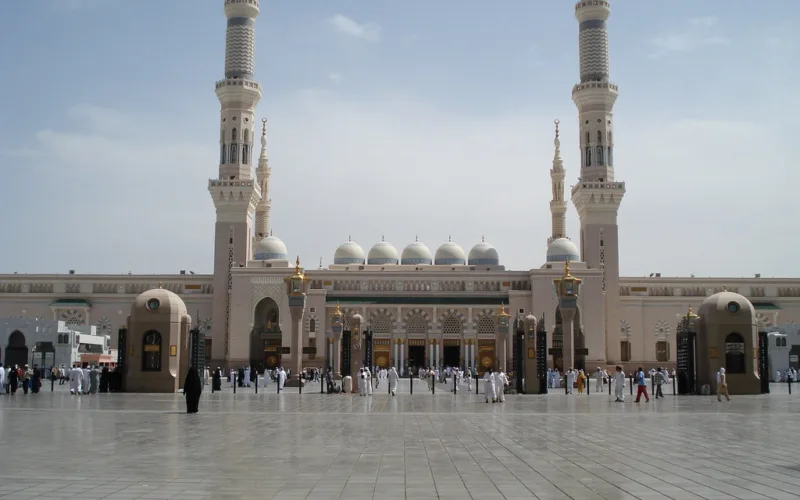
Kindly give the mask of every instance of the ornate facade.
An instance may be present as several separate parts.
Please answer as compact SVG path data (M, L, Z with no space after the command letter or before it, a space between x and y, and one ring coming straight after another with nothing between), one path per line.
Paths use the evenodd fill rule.
M688 306L698 308L706 296L725 289L746 295L755 305L758 320L765 329L800 322L800 279L620 277L617 214L626 190L625 183L615 179L613 109L619 89L610 79L608 33L609 3L604 0L582 0L574 6L579 26L580 80L571 91L581 129L575 142L581 151L578 179L569 195L580 216L579 247L567 237L565 182L567 172L560 157L561 139L556 131L551 177L553 192L551 207L553 234L541 236L548 246L546 263L529 270L506 270L495 247L482 240L467 253L453 241L444 242L433 255L421 241L410 242L400 253L388 241L379 241L366 254L356 242L346 241L336 250L333 266L305 271L311 282L303 312L300 345L303 366L331 364L339 354L333 340L331 315L338 305L344 315L344 330L349 328L349 318L358 313L373 336L373 363L402 366L511 364L514 342L505 342L505 352L497 352L498 325L497 314L502 306L513 321L529 314L546 317L549 347L561 347L561 319L553 281L562 275L565 260L582 283L575 320L576 347L588 349L588 355L575 358L578 365L672 366L675 361L675 325ZM48 318L79 326L94 325L116 343L115 331L125 323L130 304L137 295L162 283L165 288L180 295L195 321L208 336L210 358L214 364L269 366L289 362L292 343L290 308L283 279L293 272L287 246L269 230L271 169L267 155L266 120L257 125L255 112L262 90L255 77L255 20L259 13L259 0L224 0L227 29L225 77L216 83L216 93L221 105L219 174L207 184L216 210L214 273L210 275L131 276L127 275L0 275L0 317ZM261 153L253 166L255 130L261 126ZM550 357L551 365L560 365L559 357Z

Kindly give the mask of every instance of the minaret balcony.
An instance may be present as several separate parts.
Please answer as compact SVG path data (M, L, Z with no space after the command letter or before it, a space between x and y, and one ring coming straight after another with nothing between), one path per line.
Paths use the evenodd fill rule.
M259 102L262 96L262 92L260 84L256 81L242 78L227 78L216 82L215 91L220 101L231 100L241 100L250 103L253 107Z

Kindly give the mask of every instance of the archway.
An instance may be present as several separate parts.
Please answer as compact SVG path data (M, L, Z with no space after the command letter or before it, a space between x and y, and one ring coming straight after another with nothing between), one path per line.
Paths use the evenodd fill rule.
M51 368L55 362L55 347L51 341L46 341L42 342L37 342L33 349L34 353L32 361L33 363L38 365L43 368Z
M275 300L269 297L264 297L256 306L253 319L253 327L250 338L250 366L261 374L266 369L273 369L280 364L280 352L282 344L282 333L280 327L280 309Z
M28 348L26 344L26 339L23 333L16 329L8 338L8 344L6 348L4 365L8 367L12 367L15 365L23 366L28 363Z

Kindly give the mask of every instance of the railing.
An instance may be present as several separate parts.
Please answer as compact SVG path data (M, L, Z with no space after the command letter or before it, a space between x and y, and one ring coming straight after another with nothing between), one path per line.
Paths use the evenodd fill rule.
M250 88L256 90L260 90L260 83L250 80L238 78L230 78L222 80L216 82L215 89L218 89L222 87L233 86L241 86L246 88Z
M256 7L259 7L259 0L225 0L225 5L238 4L245 4L252 5Z
M575 4L575 9L576 11L582 8L590 6L600 6L610 8L610 2L606 0L583 0Z
M588 89L608 89L617 92L618 90L618 85L614 83L605 81L590 81L588 82L584 82L574 85L572 93L574 94L577 92Z
M225 188L232 187L252 187L254 184L252 180L247 181L237 180L227 180L213 179L209 179L209 187L221 187Z

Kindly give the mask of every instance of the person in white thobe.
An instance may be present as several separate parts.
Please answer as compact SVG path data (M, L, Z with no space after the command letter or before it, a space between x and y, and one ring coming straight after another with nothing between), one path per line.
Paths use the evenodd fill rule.
M250 376L251 378L251 369L249 366L245 368L244 373L244 383L246 387L250 387L251 381Z
M495 379L491 370L492 369L487 369L484 378L484 390L486 398L486 403L489 403L490 398L493 403L496 402Z
M230 375L229 380L231 385L229 386L233 387L236 383L236 371L233 369L230 370Z
M83 378L84 374L82 369L76 366L71 369L69 376L70 380L70 394L81 394Z
M366 383L367 395L372 395L373 391L373 384L374 382L372 373L369 368L365 368L366 378Z
M596 392L601 392L603 384L603 380L604 376L603 370L599 367L597 368L596 379Z
M278 370L277 381L278 385L279 383L280 391L283 391L286 379L286 373L282 367Z
M392 396L394 396L396 392L399 375L395 367L392 367L388 374L388 381Z
M358 392L360 396L366 396L366 376L365 372L362 367L359 371L357 381Z
M89 389L90 373L91 371L88 366L87 367L83 369L82 389L84 394L88 394L89 393Z
M567 377L566 384L567 394L573 394L573 390L575 381L576 372L572 369L570 368L567 373Z
M626 377L620 366L617 366L615 375L613 381L614 381L615 397L616 397L615 402L624 402L624 389L626 386Z
M6 371L5 367L2 366L2 363L0 363L0 390L3 394L5 393L6 375Z
M504 373L501 369L494 373L494 376L496 400L499 402L505 402L504 392L508 379Z
M561 386L561 374L560 372L557 368L554 372L553 386L554 390L556 388L560 388Z

